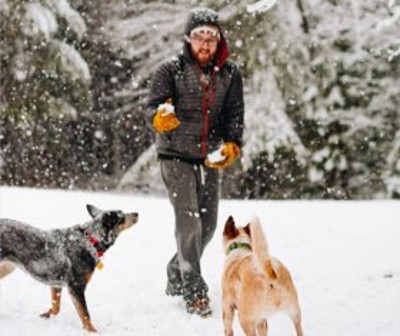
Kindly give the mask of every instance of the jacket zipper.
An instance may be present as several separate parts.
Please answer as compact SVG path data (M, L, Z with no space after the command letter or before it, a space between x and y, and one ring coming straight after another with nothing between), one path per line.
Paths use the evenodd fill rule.
M202 107L203 123L201 141L201 154L205 157L207 153L207 138L209 126L209 113L215 97L215 91L213 88L214 80L216 72L212 71L210 78L209 85L201 81L201 76L205 76L201 69L199 66L200 78L203 92Z

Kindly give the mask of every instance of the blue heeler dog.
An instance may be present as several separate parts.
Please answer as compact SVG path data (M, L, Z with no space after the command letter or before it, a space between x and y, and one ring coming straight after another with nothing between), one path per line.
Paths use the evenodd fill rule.
M17 266L39 281L51 287L52 307L40 317L48 318L59 313L62 287L67 287L83 325L83 329L93 332L97 332L92 324L85 299L85 289L96 267L101 268L101 258L104 253L115 241L120 233L135 224L138 219L138 213L124 213L120 211L103 211L91 205L87 205L88 212L93 219L85 223L68 228L45 231L17 221L8 219L0 219L0 279L12 272Z

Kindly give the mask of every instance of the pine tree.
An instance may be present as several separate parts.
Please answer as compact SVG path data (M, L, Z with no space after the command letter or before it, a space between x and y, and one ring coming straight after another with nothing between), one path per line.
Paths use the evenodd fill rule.
M62 139L62 132L52 120L74 119L81 113L89 109L89 94L90 72L87 64L78 51L79 41L85 33L86 26L80 14L71 8L67 0L43 0L39 1L3 0L0 7L0 66L0 89L1 93L0 110L0 120L3 133L1 139L3 154L3 169L7 179L21 184L41 180L40 174L51 174L52 167L46 167L46 160L55 152L59 152L61 161L66 149Z
M260 85L253 85L251 98L254 105L255 92L264 92L259 101L275 88L279 88L269 101L264 99L264 105L256 119L250 116L250 120L264 120L258 124L267 125L272 113L282 111L288 121L283 124L293 126L293 130L303 147L293 144L283 144L296 149L295 153L305 153L308 180L298 185L298 189L304 189L304 197L320 197L359 198L380 197L385 194L384 175L386 171L386 158L398 128L397 95L399 62L398 53L398 43L393 26L398 24L394 1L391 8L387 3L347 1L326 1L314 2L314 6L306 6L307 0L295 2L280 1L270 12L258 14L268 16L269 22L275 19L276 25L265 38L264 50L257 43L251 50L263 63L264 73L258 66L259 76L269 83L259 80ZM265 146L274 144L270 135L278 132L266 127L256 126L247 145L254 144L259 147L262 139L267 139ZM250 31L264 31L257 26ZM267 157L271 160L271 148ZM261 156L266 151L258 150ZM250 47L246 44L245 52ZM275 106L280 101L279 107Z

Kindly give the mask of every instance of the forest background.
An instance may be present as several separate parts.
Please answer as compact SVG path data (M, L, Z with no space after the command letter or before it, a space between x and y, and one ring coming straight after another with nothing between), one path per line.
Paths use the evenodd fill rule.
M400 198L400 0L334 0L226 1L42 0L0 0L0 185L72 189L103 190L132 189L150 193L161 193L163 189L154 152L153 133L145 124L142 113L146 106L149 78L159 64L177 53L182 47L183 27L189 10L196 6L208 6L219 11L231 51L231 60L238 64L244 77L246 113L245 143L241 160L223 174L222 195L227 198L284 199L367 199Z

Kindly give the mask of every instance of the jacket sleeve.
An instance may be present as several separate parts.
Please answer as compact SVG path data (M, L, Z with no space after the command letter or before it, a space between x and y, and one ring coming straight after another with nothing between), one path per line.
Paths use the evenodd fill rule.
M175 87L174 77L172 65L174 65L170 62L166 62L161 65L155 72L152 77L150 82L148 102L147 107L145 111L145 115L146 123L150 126L152 126L152 121L156 113L157 106L163 103L169 98L174 97Z
M241 74L238 68L235 66L233 71L231 83L225 103L224 109L223 136L223 140L226 142L231 141L242 147L242 140L244 125L244 108L243 87L243 83Z

